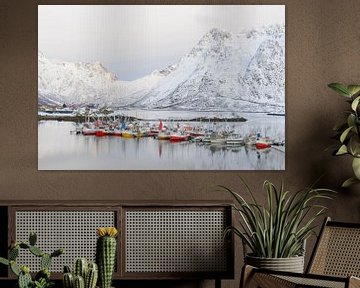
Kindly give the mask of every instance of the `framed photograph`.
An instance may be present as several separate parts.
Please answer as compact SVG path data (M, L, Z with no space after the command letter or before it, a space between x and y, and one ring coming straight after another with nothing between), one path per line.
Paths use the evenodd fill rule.
M285 5L38 5L38 170L285 170Z

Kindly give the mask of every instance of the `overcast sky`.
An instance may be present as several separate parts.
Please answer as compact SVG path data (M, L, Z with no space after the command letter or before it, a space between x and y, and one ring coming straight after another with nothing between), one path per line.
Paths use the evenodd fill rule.
M285 24L285 5L191 5L187 6L177 5L116 5L98 5L94 6L76 5L38 5L38 49L44 53L47 58L76 62L91 62L100 61L121 80L133 80L146 75L157 69L161 69L175 63L195 45L203 35L213 28L218 28L234 33L260 26L279 23Z

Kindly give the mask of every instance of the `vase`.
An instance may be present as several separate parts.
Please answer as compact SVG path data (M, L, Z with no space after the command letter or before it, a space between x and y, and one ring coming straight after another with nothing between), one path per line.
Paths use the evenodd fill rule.
M245 264L253 266L259 268L263 269L267 269L277 271L283 271L290 272L303 273L304 271L304 256L297 256L286 258L266 258L253 256L249 254L245 256Z

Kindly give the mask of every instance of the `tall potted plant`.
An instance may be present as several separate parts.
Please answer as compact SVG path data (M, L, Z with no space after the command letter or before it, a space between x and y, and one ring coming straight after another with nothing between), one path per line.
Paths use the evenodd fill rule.
M350 155L352 158L352 165L354 176L350 178L343 182L342 186L345 187L360 183L360 109L359 105L360 99L360 85L346 85L338 83L332 83L327 86L332 89L342 96L346 97L348 103L350 104L351 108L347 113L347 117L346 122L340 124L334 127L334 131L335 130L340 143L336 150L334 154L338 156L343 155Z
M331 195L334 191L326 189L305 188L295 193L289 191L285 191L283 183L279 189L272 183L266 180L263 184L267 194L267 201L266 205L261 205L255 197L254 194L244 181L245 190L252 201L246 201L245 198L238 193L226 187L220 186L233 196L236 202L232 207L238 212L240 219L238 227L233 226L226 229L226 233L232 232L242 240L244 246L251 252L245 255L245 263L253 266L272 270L296 272L302 273L304 268L304 246L305 242L314 232L316 220L324 213L326 207L318 204L318 200L325 199L331 199Z

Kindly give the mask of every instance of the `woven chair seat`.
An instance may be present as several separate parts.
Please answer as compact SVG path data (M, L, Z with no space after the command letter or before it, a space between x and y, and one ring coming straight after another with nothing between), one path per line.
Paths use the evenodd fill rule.
M345 288L345 279L341 279L341 281L336 281L333 279L328 280L324 279L314 278L304 278L293 276L283 276L277 275L279 276L274 276L295 284L295 287L309 287L309 286L314 287L318 287L339 288Z
M308 267L305 274L284 272L280 272L255 268L248 265L244 267L240 287L244 288L249 287L263 288L282 287L315 287L338 288L351 288L360 287L360 224L336 222L331 221L330 218L326 218L323 225Z

